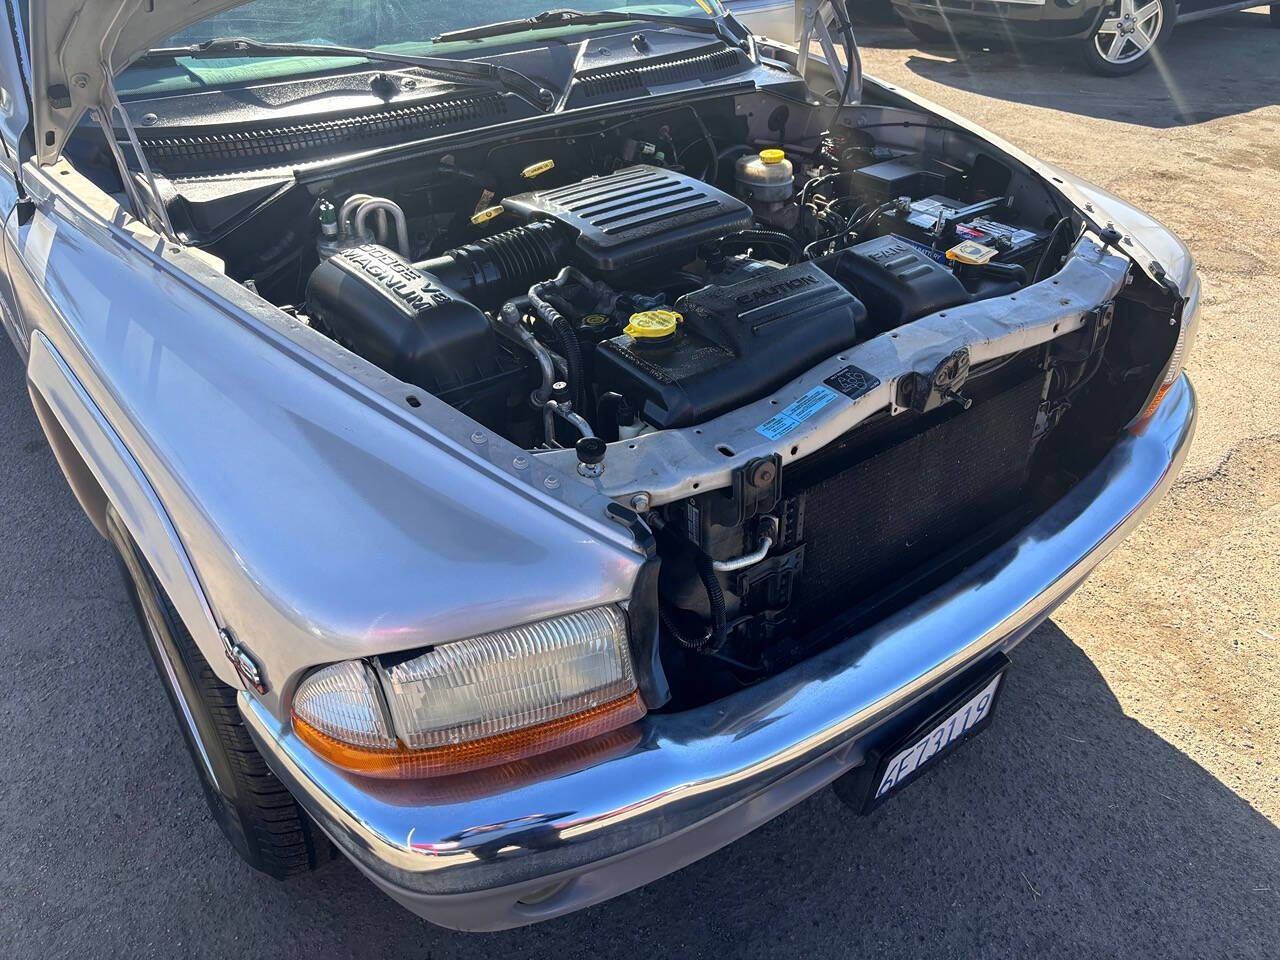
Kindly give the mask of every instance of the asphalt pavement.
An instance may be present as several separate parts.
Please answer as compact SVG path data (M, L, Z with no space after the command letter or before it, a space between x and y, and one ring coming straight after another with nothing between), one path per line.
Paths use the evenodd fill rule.
M1159 145L1199 155L1221 182L1196 181L1202 213L1157 211L1200 249L1214 308L1192 366L1206 411L1187 472L1167 502L1058 614L1018 648L993 727L868 818L855 817L825 790L732 846L659 882L570 917L502 934L456 934L418 920L376 891L344 860L288 884L275 883L242 865L210 820L162 689L156 680L109 550L77 508L33 415L15 352L0 344L0 850L0 955L7 957L604 957L1280 957L1280 794L1276 756L1280 687L1275 557L1280 546L1280 439L1275 432L1276 387L1240 373L1247 363L1268 372L1277 362L1276 199L1260 188L1280 176L1280 37L1257 12L1178 31L1167 60L1173 81L1153 72L1136 81L1099 81L1052 56L1019 51L921 52L904 30L882 27L860 32L870 71L945 101L1023 145L1135 199L1161 204L1182 187Z

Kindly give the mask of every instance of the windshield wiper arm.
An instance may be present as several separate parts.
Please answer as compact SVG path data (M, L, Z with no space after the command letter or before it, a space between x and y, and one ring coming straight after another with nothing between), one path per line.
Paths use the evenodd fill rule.
M556 95L533 79L514 69L476 60L458 60L447 58L395 53L373 49L322 44L274 43L239 37L226 37L213 39L192 45L151 49L135 62L170 60L178 58L286 57L293 56L348 57L415 67L443 79L473 83L478 81L491 83L516 93L545 112L554 102Z
M702 18L617 11L584 12L571 9L553 9L530 17L498 22L444 33L432 38L434 42L473 40L565 25L583 25L634 22L647 22L678 27L696 32L710 34L733 46L740 46L740 41L729 33L718 18Z

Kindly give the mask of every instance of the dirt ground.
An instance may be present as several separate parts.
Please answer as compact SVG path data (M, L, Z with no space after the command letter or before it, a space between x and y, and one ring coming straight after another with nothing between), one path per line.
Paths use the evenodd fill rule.
M240 862L210 820L162 689L152 673L108 549L76 507L33 416L16 353L0 344L0 847L0 955L7 957L556 957L960 957L1280 957L1280 326L1280 34L1259 9L1178 29L1159 69L1119 81L1091 77L1058 49L922 51L900 26L859 27L868 73L921 93L1153 212L1191 243L1208 289L1202 327L1188 366L1200 396L1201 423L1188 464L1169 497L1066 605L1019 647L993 727L870 818L853 817L826 790L722 851L660 881L573 916L505 934L463 936L422 923L378 893L344 860L284 885L268 880Z
M1280 826L1280 188L1280 41L1264 7L1178 28L1157 67L1118 82L1082 73L1067 52L1044 48L910 49L913 37L884 22L858 30L868 74L910 89L988 127L1033 154L1092 180L1160 219L1189 243L1205 279L1203 321L1187 367L1200 399L1199 428L1185 469L1168 500L1053 618L1092 659L1126 711L1199 763Z

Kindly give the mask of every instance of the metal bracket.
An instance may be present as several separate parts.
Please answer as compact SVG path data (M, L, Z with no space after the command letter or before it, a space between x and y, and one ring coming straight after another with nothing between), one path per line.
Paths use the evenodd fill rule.
M959 392L968 377L970 369L970 358L968 349L962 347L941 360L929 373L913 372L899 379L895 403L898 407L924 413L950 402L954 402L967 410L973 402Z

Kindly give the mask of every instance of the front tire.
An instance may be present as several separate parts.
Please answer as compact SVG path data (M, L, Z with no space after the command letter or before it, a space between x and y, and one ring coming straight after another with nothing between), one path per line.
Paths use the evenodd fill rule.
M1080 50L1086 66L1095 73L1107 76L1119 76L1131 74L1146 67L1172 31L1175 17L1175 6L1173 0L1113 0L1094 35L1080 42Z
M182 730L211 813L228 840L250 866L279 880L309 871L334 857L333 846L270 770L252 742L236 702L237 690L222 683L211 669L116 513L108 510L107 527L149 649Z

